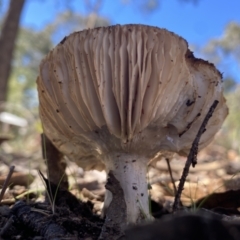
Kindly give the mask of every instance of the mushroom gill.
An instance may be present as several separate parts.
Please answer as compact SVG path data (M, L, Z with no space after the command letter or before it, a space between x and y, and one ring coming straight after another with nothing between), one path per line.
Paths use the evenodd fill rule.
M228 112L222 92L221 81L221 75L214 65L200 59L196 59L188 49L188 44L184 39L169 31L155 27L140 25L108 26L76 32L67 37L65 41L59 44L45 57L40 66L40 74L37 80L40 105L40 116L43 124L44 132L57 148L85 169L104 169L108 172L112 170L124 191L127 208L127 214L128 222L138 222L145 216L149 216L146 174L148 161L160 152L174 152L187 154L202 122L214 100L218 100L219 104L208 124L207 129L200 141L199 150L209 143L220 128ZM105 209L110 200L106 199Z

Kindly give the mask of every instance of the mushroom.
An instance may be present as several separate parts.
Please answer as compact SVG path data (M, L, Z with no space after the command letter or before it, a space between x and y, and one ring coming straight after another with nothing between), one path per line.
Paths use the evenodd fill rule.
M221 75L214 65L194 57L185 40L175 34L164 29L142 25L117 25L85 30L71 34L56 46L42 61L40 67L40 74L37 80L40 105L40 115L43 125L44 132L57 148L80 166L87 170L95 169L111 171L122 187L127 208L127 223L136 223L150 217L148 198L148 184L146 178L148 164L156 155L172 152L187 155L198 130L213 101L218 99L219 103L212 117L208 123L207 130L202 136L199 145L199 150L208 145L221 126L228 112L221 86ZM105 210L111 201L111 194L107 193L105 200Z

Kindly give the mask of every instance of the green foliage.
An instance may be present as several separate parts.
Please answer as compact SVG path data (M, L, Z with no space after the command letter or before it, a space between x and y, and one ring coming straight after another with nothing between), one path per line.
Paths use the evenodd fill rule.
M163 2L168 0L122 0L120 1L124 4L134 4L134 6L138 8L145 13L151 13L156 10L160 7L162 2ZM197 4L202 0L178 0L179 2L184 3L190 3Z
M222 35L218 38L212 40L204 47L203 51L209 60L213 62L222 70L224 70L224 78L223 85L227 102L229 109L229 114L224 124L220 133L220 137L216 137L216 142L224 146L228 149L234 149L240 153L240 93L240 85L237 84L236 73L235 75L231 72L234 64L240 66L240 24L235 22L230 22L226 27Z
M38 67L41 60L50 50L53 46L48 29L45 29L41 31L36 31L32 29L22 28L20 31L16 46L15 56L13 62L13 69L10 80L9 85L10 88L8 101L14 103L19 103L26 107L30 107L36 104L37 100L36 87L35 83L38 73Z
M47 26L46 27L51 33L51 38L53 42L57 43L61 41L65 36L67 36L73 32L78 31L80 31L87 28L91 28L103 26L108 26L109 24L109 20L105 18L101 17L94 13L89 14L88 16L84 16L79 14L74 13L71 11L66 11L61 13L57 16L57 17L54 22Z
M222 129L220 133L219 132L220 136L216 138L216 142L221 145L227 148L228 149L233 149L239 152L240 154L240 101L240 85L237 85L234 91L231 91L225 94L227 100L227 104L229 108L229 114L223 125Z
M240 67L240 24L235 22L231 22L226 26L221 37L213 39L203 48L203 52L211 62L214 62L223 73L224 81L224 89L226 93L232 90L236 87L236 82L240 80L236 73L236 69Z
M216 64L221 64L227 61L227 58L231 57L238 62L239 66L240 64L240 24L235 22L230 22L226 27L224 30L223 35L218 38L214 39L213 39L204 47L203 52L207 55L210 60Z
M208 45L208 50L215 52L217 54L223 54L223 56L229 54L233 54L233 55L236 59L236 60L240 61L240 24L239 24L235 22L230 22L226 27L222 36L218 39L213 39Z
M235 78L233 78L229 76L230 77L225 77L223 83L224 92L227 93L231 92L232 91L236 88L237 84L235 80L233 79Z

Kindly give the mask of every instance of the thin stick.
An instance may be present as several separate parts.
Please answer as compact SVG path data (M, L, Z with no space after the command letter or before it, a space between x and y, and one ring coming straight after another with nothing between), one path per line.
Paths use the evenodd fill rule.
M177 193L177 190L175 182L173 178L172 171L169 159L167 158L165 158L167 165L171 180L172 183L174 188L174 193L175 197Z
M206 130L206 126L214 111L217 106L219 101L215 100L209 110L201 125L199 130L192 144L192 146L188 155L187 160L184 167L180 181L178 188L177 193L174 200L173 208L173 212L174 212L179 209L180 203L180 199L188 173L189 173L189 169L191 165L191 163L194 168L197 163L197 160L198 146L200 139L202 135Z
M6 178L2 187L2 189L0 195L0 202L1 202L5 193L5 192L9 185L10 180L14 170L15 166L11 166L9 170L9 172Z

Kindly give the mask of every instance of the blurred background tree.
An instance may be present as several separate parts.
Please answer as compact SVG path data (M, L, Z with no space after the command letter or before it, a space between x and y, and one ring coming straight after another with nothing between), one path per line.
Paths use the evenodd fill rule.
M4 21L2 21L0 40L0 95L0 102L2 101L6 101L7 99L8 87L8 83L9 77L11 73L12 66L11 64L15 47L15 44L19 27L20 18L21 14L25 1L26 0L21 0L17 1L11 0L9 6L9 8L6 14Z

